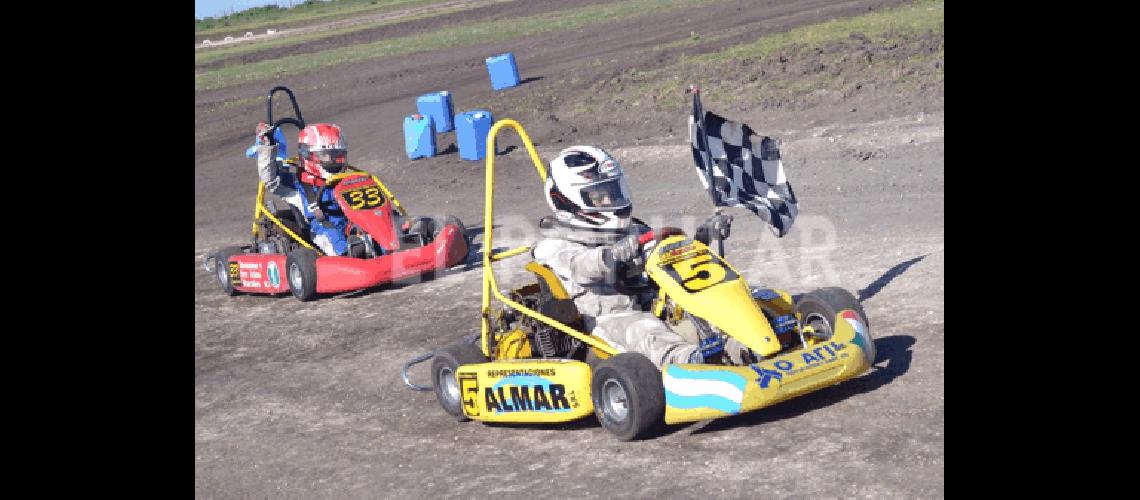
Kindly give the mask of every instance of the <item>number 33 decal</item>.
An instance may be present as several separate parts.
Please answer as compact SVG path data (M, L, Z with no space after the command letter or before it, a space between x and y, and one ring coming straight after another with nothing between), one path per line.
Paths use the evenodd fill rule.
M727 267L719 257L711 253L705 253L694 257L673 263L667 266L665 270L672 278L678 282L690 293L695 293L725 281L730 281L738 278L737 274Z
M371 186L361 189L343 192L343 195L345 200L353 210L358 210L366 208L373 208L380 205L385 201L381 194L378 186Z

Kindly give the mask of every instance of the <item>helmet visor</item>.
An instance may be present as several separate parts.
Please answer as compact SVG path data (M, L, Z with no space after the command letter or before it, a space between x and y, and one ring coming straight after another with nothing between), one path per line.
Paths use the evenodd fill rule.
M619 178L583 187L581 192L584 203L589 207L596 208L606 208L623 207L629 205L630 201L627 197L622 185L623 179Z
M340 172L347 163L347 151L343 149L327 149L323 150L314 151L314 155L316 159L327 172L334 173Z

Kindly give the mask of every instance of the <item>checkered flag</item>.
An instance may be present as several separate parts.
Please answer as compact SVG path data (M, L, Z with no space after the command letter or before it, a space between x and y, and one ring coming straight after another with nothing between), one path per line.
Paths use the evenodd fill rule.
M777 236L782 237L789 231L798 212L797 201L791 186L786 179L776 141L766 136L759 138L747 124L728 120L712 112L704 112L701 105L698 88L694 86L691 90L693 97L693 107L689 122L691 145L696 169L702 183L709 192L715 206L743 206L769 223ZM758 143L760 147L760 157L754 157L753 148Z

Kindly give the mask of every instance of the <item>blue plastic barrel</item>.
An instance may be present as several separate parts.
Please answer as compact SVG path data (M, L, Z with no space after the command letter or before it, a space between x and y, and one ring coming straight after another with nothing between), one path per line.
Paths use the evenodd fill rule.
M432 118L435 128L435 133L449 132L454 130L453 121L453 111L450 93L446 91L426 94L418 97L416 102L418 113Z
M519 77L517 68L513 53L506 53L501 55L490 57L486 59L486 64L490 77L491 83L493 90L499 90L505 88L513 87L519 84Z
M458 145L460 158L466 160L482 160L485 156L487 135L493 124L493 117L490 111L482 109L477 109L457 115L455 119L456 141Z
M436 146L433 119L429 116L418 114L406 116L403 126L405 135L405 147L408 157L412 160L425 157L431 157L435 155Z

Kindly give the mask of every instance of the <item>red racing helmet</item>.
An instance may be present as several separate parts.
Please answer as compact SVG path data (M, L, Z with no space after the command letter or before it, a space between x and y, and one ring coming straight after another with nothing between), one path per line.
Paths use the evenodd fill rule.
M299 133L298 144L299 153L304 169L310 176L324 180L342 171L347 164L347 144L339 126L327 123L318 123L306 127Z

